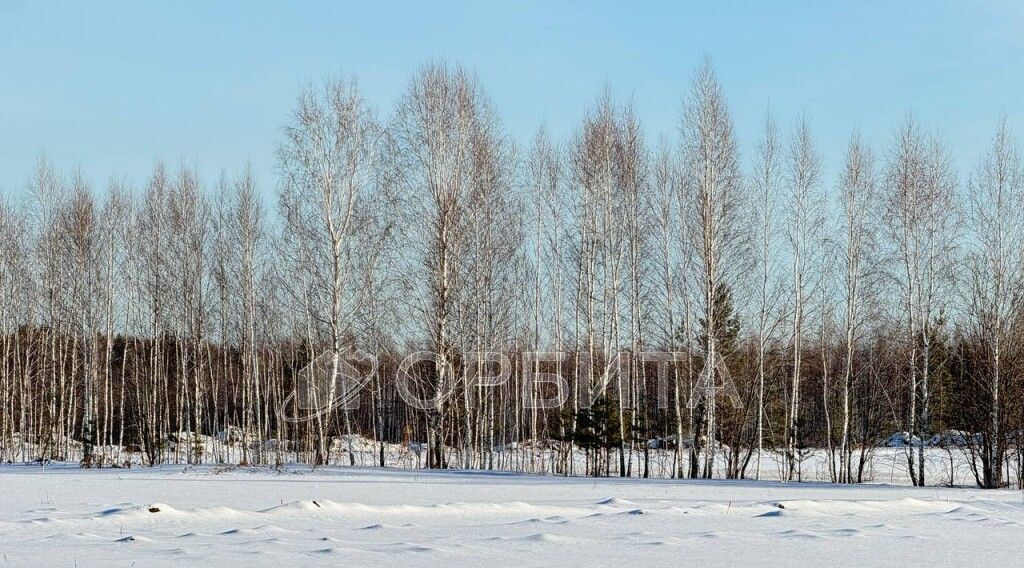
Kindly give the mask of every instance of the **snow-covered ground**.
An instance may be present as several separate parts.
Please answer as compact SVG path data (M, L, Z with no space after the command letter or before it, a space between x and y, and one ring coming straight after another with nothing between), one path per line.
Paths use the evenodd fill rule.
M566 478L478 472L434 472L348 468L225 469L213 466L83 470L73 465L0 465L0 566L374 566L760 566L1020 566L1024 535L1024 495L1020 491L901 487L882 485L842 486L769 482Z
M293 442L274 440L254 440L235 427L211 437L184 432L167 436L159 463L170 464L200 463L213 465L264 464L302 462ZM521 442L495 446L487 457L488 469L514 473L559 474L564 471L565 453L548 443ZM952 444L942 446L926 444L924 448L926 485L977 485L977 479L971 466L972 454L969 446ZM908 469L908 452L916 457L919 448L903 444L905 433L891 436L886 446L874 447L867 453L862 479L867 482L911 485ZM654 478L672 478L677 470L687 471L689 467L687 450L678 455L674 449L652 449L645 455L639 448L627 453L629 477L640 477L646 460L648 476ZM370 467L380 464L380 444L360 435L334 437L329 447L329 463ZM825 450L818 448L801 451L798 478L803 481L829 481L838 460ZM426 445L419 443L404 444L384 443L385 462L390 469L423 469L426 465ZM148 462L145 454L116 446L97 446L94 451L94 462L104 467L145 466ZM752 457L744 476L754 477L760 459L761 479L784 479L787 468L782 451L768 450ZM0 440L0 462L29 462L44 454L40 447L18 440ZM475 468L469 455L458 448L446 447L448 462L453 468L482 469L478 458ZM55 454L75 463L82 459L82 444L75 440L66 440ZM571 475L587 475L587 453L578 447L573 450ZM1014 446L1006 458L1004 479L1016 484L1019 454ZM618 454L613 451L602 456L601 470L618 475ZM727 477L726 447L721 446L716 455L715 477ZM854 475L859 470L860 448L852 455Z

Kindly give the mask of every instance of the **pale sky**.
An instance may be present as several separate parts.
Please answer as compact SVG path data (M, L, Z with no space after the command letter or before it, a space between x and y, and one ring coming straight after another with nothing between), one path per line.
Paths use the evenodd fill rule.
M569 135L606 82L621 96L632 96L651 141L661 132L675 139L682 95L704 54L711 55L725 89L744 151L755 138L766 107L771 104L785 132L802 111L810 118L824 159L827 185L832 185L846 141L855 127L881 151L904 116L911 109L923 125L939 130L951 147L963 174L979 155L1003 112L1018 134L1024 133L1024 4L1013 2L694 2L649 2L638 8L618 2L458 2L232 2L67 2L0 0L0 193L21 194L34 162L43 151L63 170L79 167L100 188L114 174L143 182L157 157L174 166L183 161L198 166L205 180L214 180L222 168L234 173L251 160L266 195L274 190L274 146L301 84L331 75L354 75L379 116L386 119L413 71L424 62L441 58L475 69L513 138L525 144L542 121L555 136Z

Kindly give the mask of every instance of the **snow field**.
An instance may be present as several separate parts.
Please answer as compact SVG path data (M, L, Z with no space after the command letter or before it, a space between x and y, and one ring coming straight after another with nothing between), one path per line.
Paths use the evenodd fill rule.
M756 565L779 566L946 566L967 563L992 566L1019 566L1024 536L1024 498L1020 492L874 485L846 486L757 482L563 478L459 471L434 472L293 466L279 470L170 467L122 470L82 470L70 464L50 466L9 465L0 467L0 566L284 566L579 566Z

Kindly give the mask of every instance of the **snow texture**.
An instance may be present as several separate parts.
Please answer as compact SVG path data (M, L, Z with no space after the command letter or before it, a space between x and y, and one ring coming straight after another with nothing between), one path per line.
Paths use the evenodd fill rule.
M841 486L805 483L568 478L462 471L441 472L293 466L277 470L205 466L88 470L60 465L0 465L0 566L434 566L789 566L1019 566L1024 537L1024 496L1020 492L879 485Z

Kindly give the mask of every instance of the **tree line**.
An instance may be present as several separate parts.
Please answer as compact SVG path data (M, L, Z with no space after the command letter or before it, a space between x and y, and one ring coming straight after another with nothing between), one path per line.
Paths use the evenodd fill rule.
M554 140L542 127L528 144L516 144L472 71L444 63L427 64L415 74L387 120L376 115L353 79L333 79L302 89L280 135L273 191L263 192L248 168L204 188L194 167L155 165L147 181L115 179L100 191L78 171L60 172L44 156L20 195L0 202L0 458L10 461L77 459L85 465L120 465L130 453L147 463L233 461L250 464L354 462L354 440L369 440L382 467L392 446L424 448L424 467L499 468L567 474L649 476L651 453L670 456L673 477L762 477L763 455L777 456L783 479L800 480L809 453L825 452L828 479L842 483L862 482L874 451L897 432L903 466L914 485L944 481L926 478L927 453L942 446L964 453L978 486L1021 485L1024 468L1021 336L1024 262L1024 161L1004 119L970 172L957 172L948 145L909 115L878 148L853 133L836 178L825 177L812 126L805 116L782 128L769 110L743 157L726 98L709 61L696 70L678 121L658 140L648 140L632 103L604 89L566 140ZM336 407L295 422L282 410L307 364L325 354L334 373L355 349L378 357L357 408ZM419 350L433 355L410 370L412 383L394 380L401 360ZM510 364L509 380L487 384L499 358ZM403 404L410 383L425 406ZM637 357L654 350L672 355L656 362ZM526 379L541 374L552 379L542 389ZM563 405L536 404L560 393ZM219 434L220 446L199 441Z

